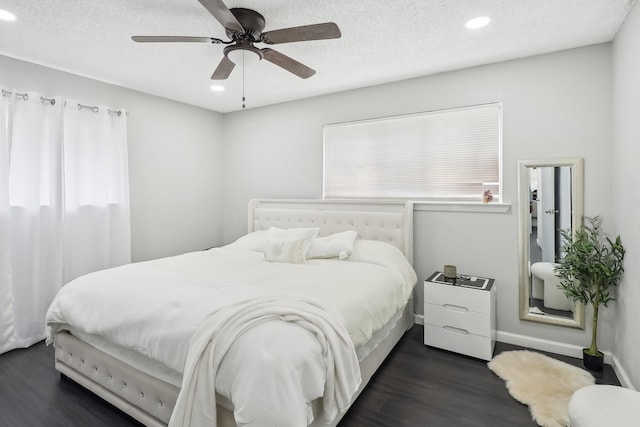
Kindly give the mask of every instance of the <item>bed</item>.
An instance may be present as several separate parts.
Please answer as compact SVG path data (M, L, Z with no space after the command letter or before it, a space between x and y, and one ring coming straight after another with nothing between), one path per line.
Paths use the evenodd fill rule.
M316 273L303 282L339 282L342 269L349 282L357 282L352 275L371 281L357 286L378 286L376 277L381 275L379 270L345 270L353 267L368 269L369 258L360 263L358 256L369 255L371 246L375 255L384 257L380 264L386 264L389 252L380 252L373 242L383 242L402 255L409 266L412 261L413 237L412 222L413 208L411 203L301 200L253 200L249 202L247 235L227 247L214 249L211 256L222 257L221 265L232 265L236 250L252 263L250 270L260 277L260 284L271 283L278 288L280 275L268 282L273 268L286 269L278 263L265 263L262 254L252 248L246 253L247 247L255 244L257 236L274 226L284 229L313 228L319 229L318 237L328 236L347 231L357 231L358 240L347 262L337 259L314 259L303 263L308 269L330 266L326 277ZM114 344L110 337L100 337L66 320L53 322L51 341L55 348L55 367L62 375L75 381L147 426L165 426L169 424L181 391L180 373L148 354L141 354L123 345ZM412 290L416 280L414 271L410 268L412 274L404 273L402 289L393 309L377 316L377 324L364 328L350 320L345 322L354 348L360 380L347 397L348 404L332 410L330 420L327 415L329 405L326 396L318 396L307 403L307 420L311 426L337 425L348 407L365 387L371 377L402 336L413 324ZM218 426L253 425L250 421L237 420L242 411L231 402L241 394L234 389L234 374L245 371L235 362L248 354L252 356L271 343L252 332L244 334L246 345L261 346L254 350L233 350L241 345L236 342L222 362L230 366L218 378L221 384L230 384L224 393L215 393L214 419ZM163 269L173 263L172 272L210 260L208 251L152 262L151 266ZM367 295L380 293L358 291L362 294L358 308L341 300L335 302L342 319L367 306ZM314 293L314 287L304 291L282 285L285 291L307 292ZM270 340L277 340L278 332L271 331ZM170 279L177 282L183 276L175 276ZM323 289L317 298L324 299Z

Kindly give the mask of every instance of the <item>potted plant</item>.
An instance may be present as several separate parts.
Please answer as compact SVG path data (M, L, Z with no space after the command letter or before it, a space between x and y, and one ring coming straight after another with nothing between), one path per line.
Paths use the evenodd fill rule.
M613 241L602 232L601 217L597 216L592 218L586 217L583 226L573 232L569 230L561 231L563 242L561 249L561 256L554 269L555 274L560 278L560 287L570 300L582 302L586 307L589 303L593 309L592 337L590 347L583 349L583 362L586 369L601 371L603 367L603 353L598 350L597 343L598 309L602 305L606 306L610 301L614 300L610 292L611 288L618 285L624 272L623 261L625 251L619 235Z

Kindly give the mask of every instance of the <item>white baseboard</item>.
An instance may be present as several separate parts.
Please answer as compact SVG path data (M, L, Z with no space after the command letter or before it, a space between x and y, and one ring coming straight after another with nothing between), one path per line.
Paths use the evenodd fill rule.
M496 341L547 352L582 359L582 351L583 347L554 341L537 338L500 331L496 331ZM635 390L629 377L617 358L609 352L604 352L604 362L611 365L618 379L623 387L629 388ZM414 314L414 324L424 325L424 316L419 314Z
M553 341L500 331L496 331L496 341L529 348L582 359L582 347ZM414 314L414 324L424 325L424 316L419 314ZM611 364L612 357L610 353L605 352L605 362Z
M511 333L500 331L496 331L496 339L497 341L529 348L582 359L582 351L583 347L575 345L537 338ZM605 363L611 363L611 353L605 353Z
M631 381L628 375L620 363L617 357L613 355L613 363L611 363L615 373L622 386L634 390L636 390Z
M424 325L424 315L414 313L414 324Z
M583 346L579 346L520 335L501 331L497 331L496 336L497 341L520 346L553 353L567 356L582 359L582 352ZM629 377L617 358L610 352L604 350L604 362L611 365L618 379L623 387L634 389Z

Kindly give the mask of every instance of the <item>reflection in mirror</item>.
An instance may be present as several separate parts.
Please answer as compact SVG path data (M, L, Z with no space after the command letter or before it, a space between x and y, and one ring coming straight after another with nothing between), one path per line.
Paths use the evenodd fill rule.
M540 161L520 161L518 181L519 196L520 280L520 315L522 319L574 327L584 328L584 306L567 299L562 291L558 288L559 280L554 273L555 262L562 256L560 249L562 242L560 231L580 226L583 214L583 160L578 158Z

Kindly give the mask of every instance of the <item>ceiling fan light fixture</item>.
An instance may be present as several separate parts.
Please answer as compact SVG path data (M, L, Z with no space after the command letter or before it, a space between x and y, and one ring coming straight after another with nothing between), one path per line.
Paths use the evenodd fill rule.
M259 63L263 56L260 50L254 47L250 46L235 45L233 46L228 46L225 50L225 54L229 60L235 64L240 66L249 67Z
M16 15L6 10L2 9L0 9L0 20L9 21L15 21L16 19Z
M480 16L471 19L466 22L465 26L469 29L478 29L484 27L490 23L491 19L487 16Z

